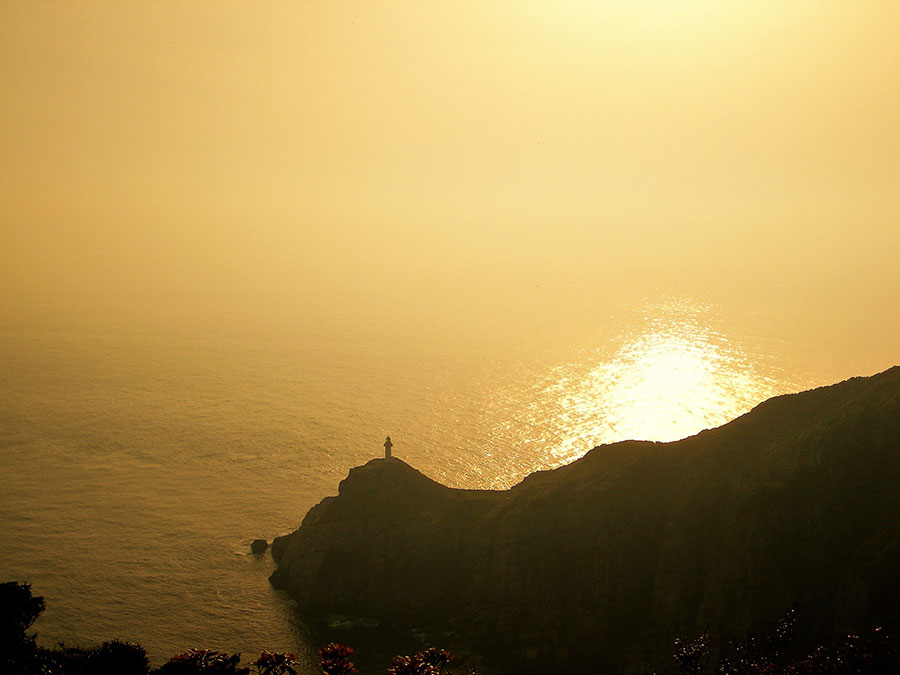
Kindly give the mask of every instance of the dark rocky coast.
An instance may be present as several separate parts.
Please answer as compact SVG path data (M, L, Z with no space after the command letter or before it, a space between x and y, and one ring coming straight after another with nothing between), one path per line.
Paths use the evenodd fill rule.
M674 443L626 442L597 447L570 465L530 475L509 491L450 490L398 459L378 459L351 470L338 492L311 509L296 532L273 541L272 552L279 566L270 581L295 598L303 612L311 616L344 615L451 631L484 654L497 653L521 672L538 671L553 663L560 672L637 672L669 658L673 638L706 632L721 638L744 635L798 607L800 639L809 644L876 625L900 631L900 366L883 373L768 401L730 423Z

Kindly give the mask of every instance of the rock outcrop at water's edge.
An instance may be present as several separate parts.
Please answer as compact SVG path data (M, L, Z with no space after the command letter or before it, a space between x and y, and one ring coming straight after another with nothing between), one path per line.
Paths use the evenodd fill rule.
M625 442L597 447L570 465L531 475L508 491L457 490L440 485L398 459L378 459L351 470L338 492L311 509L296 532L273 541L272 552L279 566L271 581L292 595L309 615L343 614L403 624L450 628L474 643L509 655L521 673L552 663L574 672L640 672L646 663L665 662L674 637L702 633L739 636L799 605L809 642L879 624L900 633L900 366L877 375L769 400L729 424L673 443Z

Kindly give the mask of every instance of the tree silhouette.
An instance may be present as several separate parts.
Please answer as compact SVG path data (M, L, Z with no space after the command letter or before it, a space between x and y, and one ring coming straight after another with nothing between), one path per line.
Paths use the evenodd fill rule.
M30 673L39 671L41 658L33 635L27 635L28 631L44 609L43 597L32 595L30 584L11 582L0 583L0 672L9 673Z

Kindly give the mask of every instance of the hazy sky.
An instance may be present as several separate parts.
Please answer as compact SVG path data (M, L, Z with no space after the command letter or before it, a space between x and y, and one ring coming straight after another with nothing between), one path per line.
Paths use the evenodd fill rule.
M604 297L676 286L806 313L813 322L856 325L888 354L900 331L900 50L897 46L900 2L645 1L261 2L50 2L5 0L0 6L0 195L0 319L7 321L116 317L177 321L188 315L317 322L369 320L429 324L558 318L594 305Z

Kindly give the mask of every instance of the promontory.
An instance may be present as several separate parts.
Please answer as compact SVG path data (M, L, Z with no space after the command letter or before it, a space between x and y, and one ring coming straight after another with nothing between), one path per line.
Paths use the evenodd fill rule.
M328 497L309 511L297 532L275 539L271 550L279 566L270 581L290 594L311 617L338 614L451 631L484 653L501 653L517 672L576 672L645 672L647 665L666 661L674 638L709 632L712 637L742 636L796 607L804 618L797 626L809 643L877 625L900 631L900 366L880 374L768 400L724 426L672 443L630 441L596 447L574 463L530 475L508 491L453 490L432 480L398 458L378 459L350 470L336 497Z

